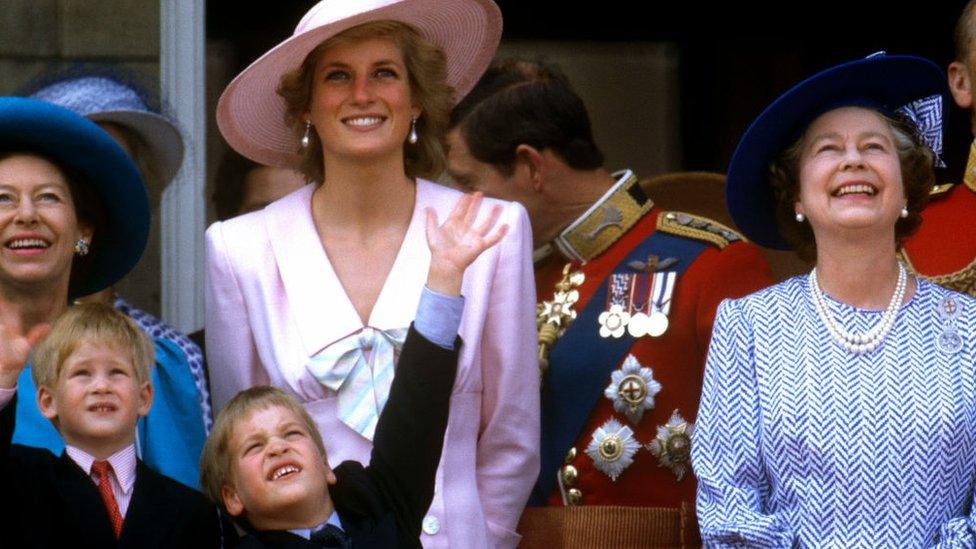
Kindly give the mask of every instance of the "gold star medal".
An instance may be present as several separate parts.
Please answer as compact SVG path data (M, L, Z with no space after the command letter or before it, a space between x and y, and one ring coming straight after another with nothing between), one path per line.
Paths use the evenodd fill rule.
M646 449L658 459L659 466L669 468L675 475L678 481L682 479L690 465L691 438L694 428L693 424L688 423L676 409L667 423L658 427L656 439L646 445Z

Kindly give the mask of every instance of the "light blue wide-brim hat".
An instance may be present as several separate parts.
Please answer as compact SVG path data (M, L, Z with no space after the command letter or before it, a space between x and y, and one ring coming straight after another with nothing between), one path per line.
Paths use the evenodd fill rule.
M892 114L901 110L917 123L926 121L917 118L928 118L930 123L922 132L924 140L931 146L937 141L941 148L942 117L947 103L948 91L945 75L934 62L921 57L880 53L826 69L801 82L781 95L755 119L740 140L730 162L727 174L726 197L728 210L737 227L753 242L769 248L787 250L793 247L781 236L776 219L776 201L769 179L769 169L772 161L799 138L808 125L824 112L845 106L861 106Z
M66 108L95 122L112 122L133 131L143 141L150 168L164 186L176 176L182 162L184 143L177 126L168 118L150 109L136 90L110 77L93 75L72 77L50 84L32 93L31 98L55 104Z
M86 266L79 279L72 278L69 293L71 298L92 294L112 285L128 273L142 256L148 238L150 222L149 202L144 182L135 164L111 136L91 121L65 108L46 102L20 97L0 97L0 151L38 153L83 178L79 183L88 186L100 200L104 215L99 229L93 237L90 254L84 259Z

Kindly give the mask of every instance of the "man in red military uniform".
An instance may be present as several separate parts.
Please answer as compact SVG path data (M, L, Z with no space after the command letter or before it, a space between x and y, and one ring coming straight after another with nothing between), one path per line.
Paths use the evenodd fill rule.
M971 226L976 215L976 141L971 146L962 184L940 186L933 189L930 203L922 213L923 222L918 231L905 242L903 256L912 270L933 281L954 290L976 296L976 238L971 230L959 230ZM957 105L970 111L973 133L976 137L976 107L973 102L976 97L976 1L970 1L963 10L955 30L955 60L948 67L948 85Z
M603 168L603 156L594 144L586 108L555 68L511 60L492 67L452 115L448 169L458 184L497 197L521 202L530 214L535 242L540 362L543 378L542 470L520 528L524 546L569 547L681 546L698 544L694 515L696 485L688 454L701 389L704 361L716 309L722 298L742 296L772 283L770 272L759 251L733 231L713 221L686 213L664 211L654 206L635 175L627 170L612 174ZM721 177L698 174L686 177Z

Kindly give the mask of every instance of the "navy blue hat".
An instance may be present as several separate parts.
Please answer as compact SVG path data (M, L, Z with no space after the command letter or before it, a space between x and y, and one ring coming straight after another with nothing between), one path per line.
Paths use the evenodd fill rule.
M890 114L914 102L930 111L920 121L914 113L906 113L922 126L924 121L935 118L935 124L922 129L923 139L932 146L935 141L941 148L941 117L948 95L946 78L936 63L920 57L901 55L886 55L882 53L829 68L801 82L780 96L756 118L740 140L728 168L726 191L727 207L738 228L753 242L770 248L785 249L793 248L780 235L776 220L776 201L769 180L769 166L774 159L799 138L810 123L827 111L844 106L863 106Z
M15 97L0 97L0 151L22 151L40 154L81 176L84 180L78 183L89 186L100 199L104 212L102 231L95 234L82 280L71 280L71 297L78 297L94 293L112 285L130 271L140 258L146 245L149 230L150 216L147 193L139 171L129 157L108 134L92 122L65 108L41 101Z

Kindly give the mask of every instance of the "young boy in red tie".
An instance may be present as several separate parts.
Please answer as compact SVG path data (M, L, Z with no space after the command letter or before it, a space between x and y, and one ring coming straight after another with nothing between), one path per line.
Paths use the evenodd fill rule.
M219 529L216 510L201 494L149 469L136 457L135 438L137 420L149 411L153 394L149 369L154 360L153 343L129 318L107 306L93 303L73 306L54 323L49 334L37 347L31 360L39 411L56 426L67 447L60 457L47 450L11 444L15 420L16 378L25 365L28 351L47 330L36 330L24 337L10 333L6 326L0 328L0 469L7 508L0 531L0 547L218 547Z

